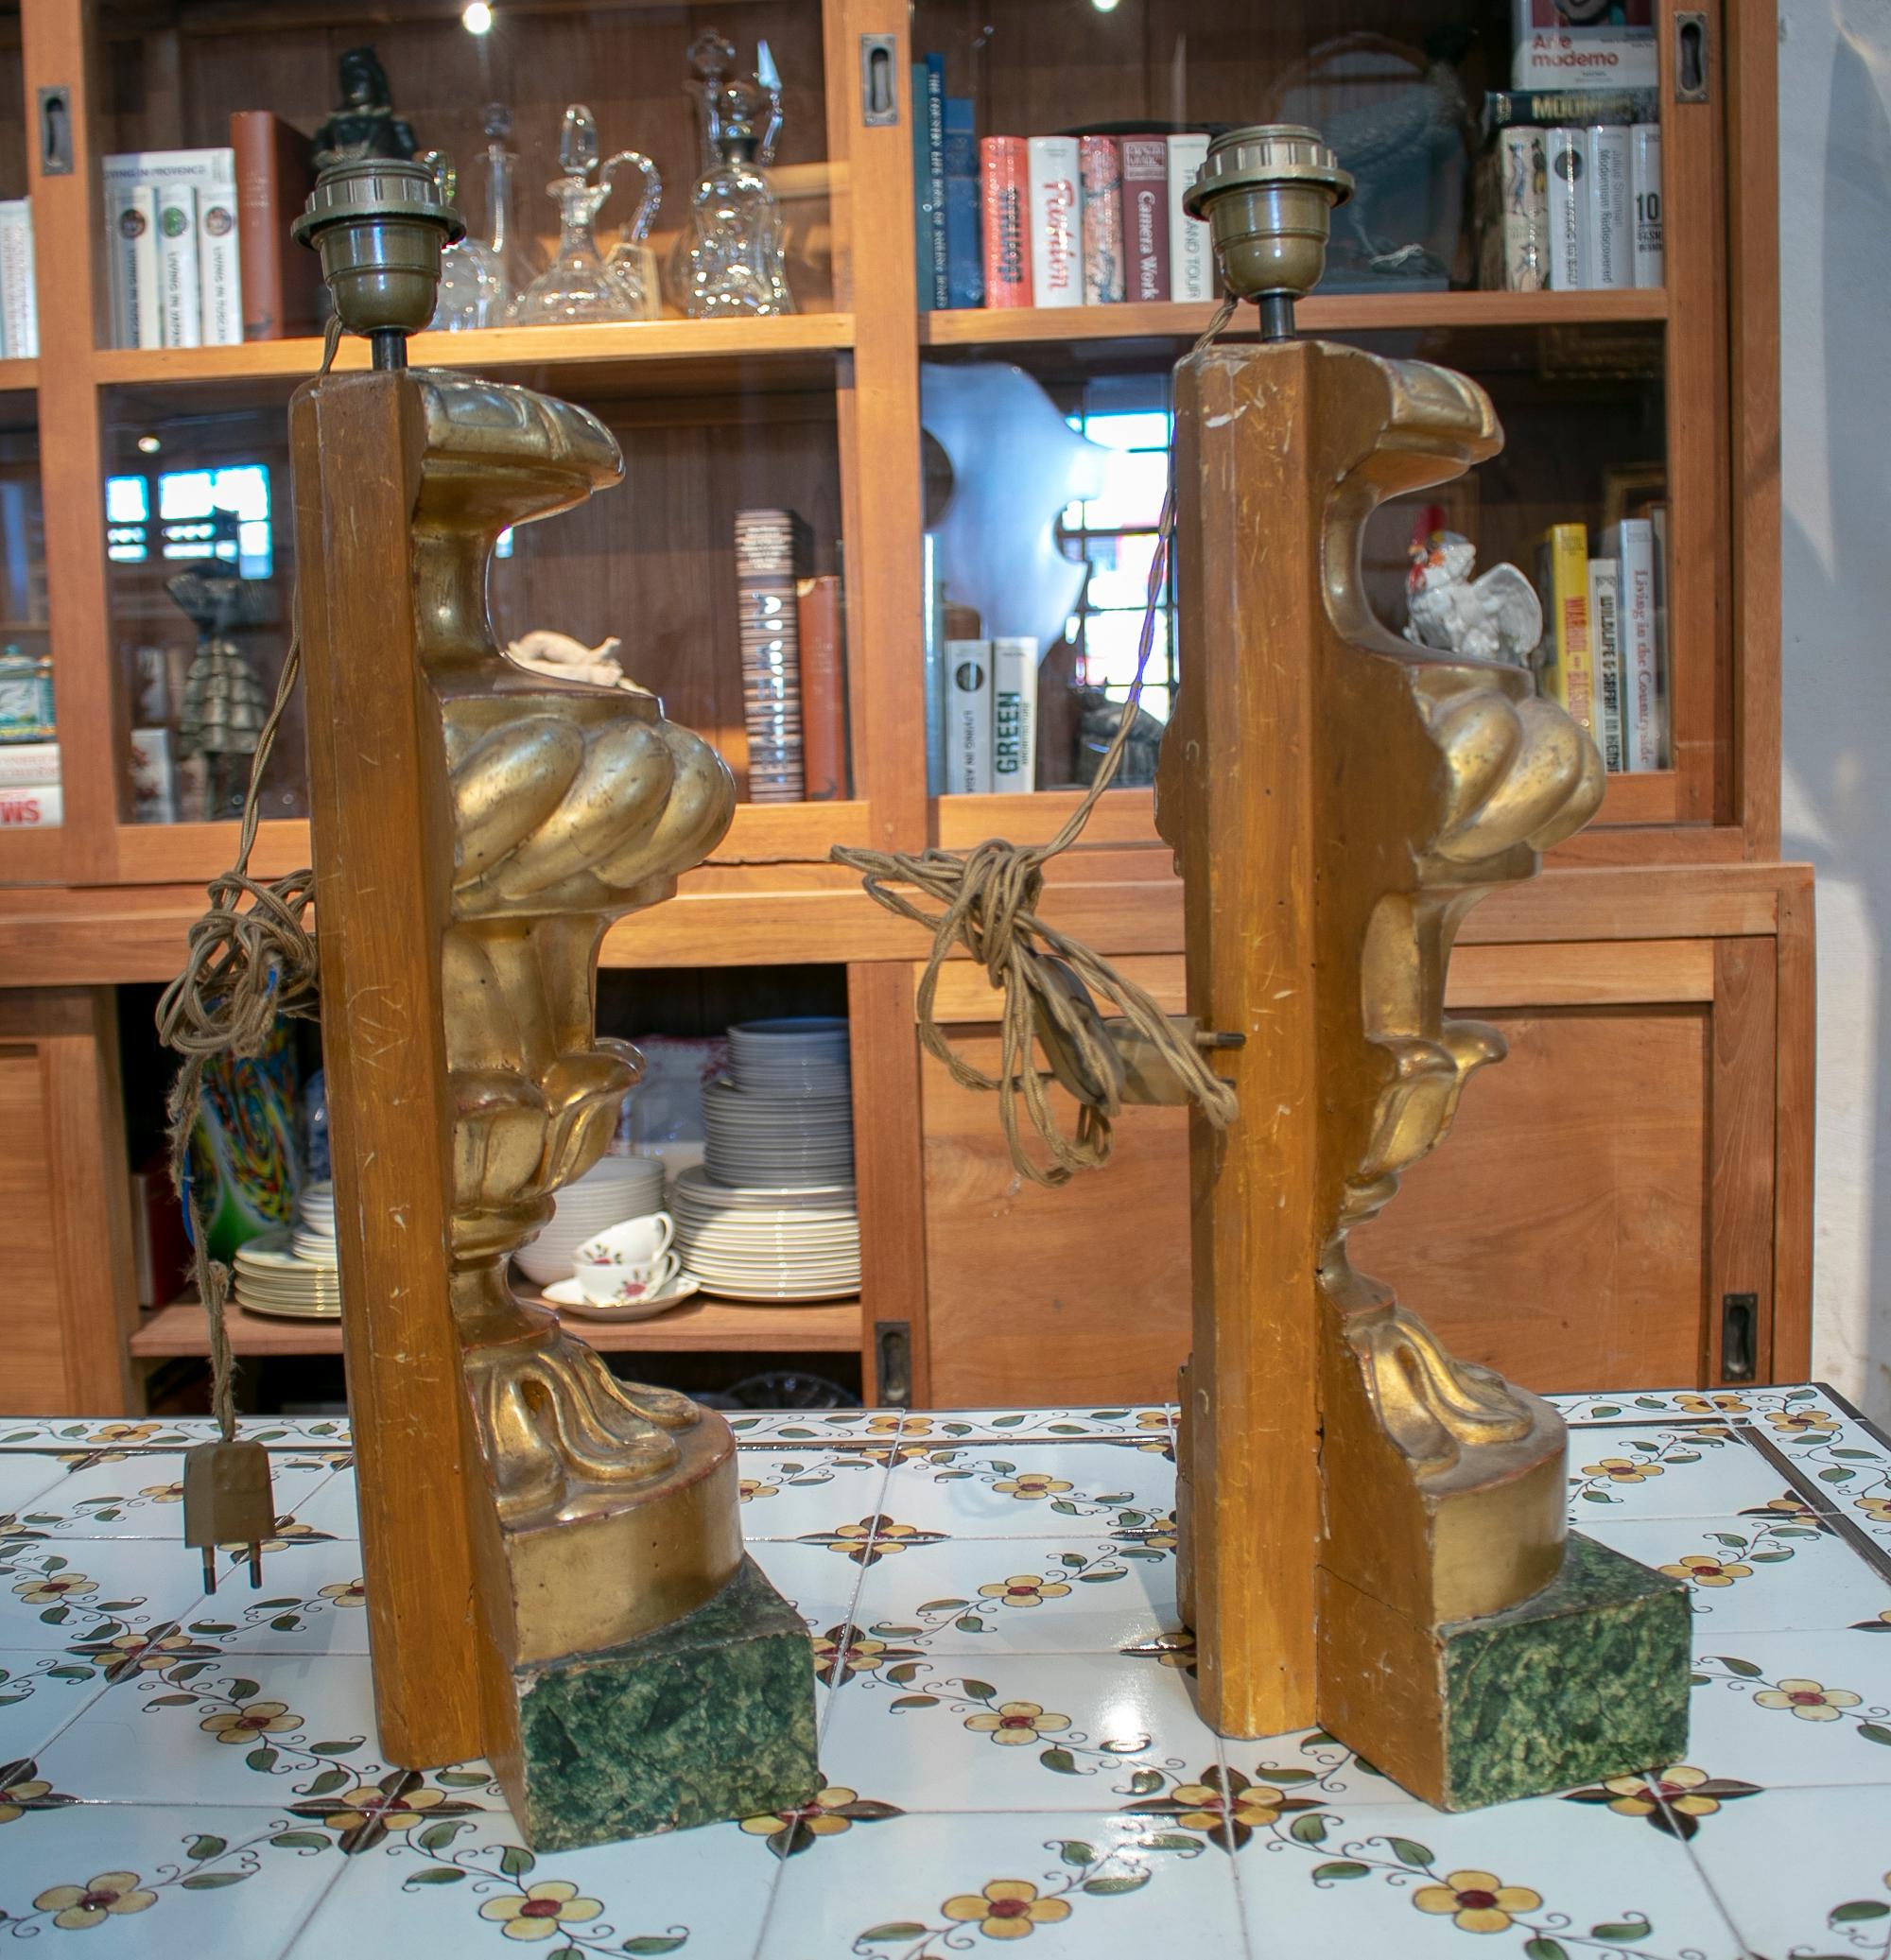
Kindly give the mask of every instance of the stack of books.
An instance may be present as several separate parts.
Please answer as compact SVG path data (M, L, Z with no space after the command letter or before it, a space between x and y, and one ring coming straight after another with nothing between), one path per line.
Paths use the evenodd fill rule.
M754 509L737 512L734 524L739 611L738 626L748 751L748 799L755 804L803 801L805 786L797 598L795 518L785 509Z
M1661 287L1665 278L1661 145L1656 94L1653 90L1579 89L1495 92L1486 97L1483 119L1488 143L1479 168L1477 190L1481 284L1485 289L1558 290Z
M225 148L147 151L108 156L103 161L114 344L122 349L239 344L243 338L243 307L234 151Z
M60 827L62 823L60 745L55 739L30 742L0 741L0 830Z
M1609 772L1643 772L1669 767L1667 715L1666 505L1657 501L1640 517L1626 517L1604 528L1592 558L1587 526L1570 522L1551 527L1538 545L1537 580L1546 630L1537 656L1540 691L1555 700L1593 736Z
M1038 659L1038 644L1029 637L1000 636L992 638L948 639L944 643L945 787L946 793L1023 793L1035 789Z
M1214 263L1207 224L1186 216L1181 201L1207 154L1206 133L1121 137L1102 134L977 135L972 99L946 93L944 58L934 52L913 65L916 270L920 310L1211 300L1216 290Z

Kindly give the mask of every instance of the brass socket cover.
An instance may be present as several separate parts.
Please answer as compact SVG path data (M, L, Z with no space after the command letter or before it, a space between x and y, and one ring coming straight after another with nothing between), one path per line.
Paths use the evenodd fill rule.
M319 252L323 275L344 328L363 336L387 329L408 334L425 328L434 311L442 249L465 236L465 226L425 165L401 160L366 159L336 166L321 176L292 231L294 238Z
M1239 299L1257 301L1269 294L1303 295L1316 286L1323 270L1332 208L1351 196L1353 182L1315 129L1286 124L1251 126L1223 133L1213 141L1196 181L1184 195L1187 213L1208 222L1227 289Z

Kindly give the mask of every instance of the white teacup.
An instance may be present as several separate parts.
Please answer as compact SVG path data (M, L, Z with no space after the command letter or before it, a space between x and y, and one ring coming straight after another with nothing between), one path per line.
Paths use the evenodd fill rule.
M623 1222L581 1243L574 1257L573 1275L587 1299L599 1306L627 1305L649 1297L671 1284L680 1269L680 1258L671 1248L675 1223L668 1213L661 1210Z

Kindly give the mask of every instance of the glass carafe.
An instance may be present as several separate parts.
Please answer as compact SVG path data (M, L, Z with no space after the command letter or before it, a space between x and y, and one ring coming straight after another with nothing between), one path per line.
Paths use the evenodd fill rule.
M442 251L436 308L429 325L434 329L453 331L484 328L505 322L507 295L501 263L492 248L470 234ZM429 166L447 202L452 204L458 183L452 159L445 151L427 151L421 160Z
M796 310L785 276L782 220L777 201L756 165L757 152L772 140L779 122L778 94L750 76L706 83L698 97L703 108L704 132L715 147L718 162L695 184L672 258L671 274L681 310L692 318L788 314Z
M561 163L566 173L546 187L560 210L560 239L553 264L521 294L512 316L519 324L631 321L655 318L660 307L654 282L645 277L634 256L661 197L661 182L653 163L637 151L626 150L610 157L599 169L595 123L588 109L577 104L566 110L561 143ZM641 172L645 185L638 208L609 257L599 252L594 232L596 217L610 195L618 171L628 165Z
M515 199L517 155L508 147L512 126L512 112L506 104L494 102L482 107L482 130L488 141L480 158L480 182L485 193L486 226L483 240L496 259L503 283L504 305L509 313L535 276L534 265L517 220Z

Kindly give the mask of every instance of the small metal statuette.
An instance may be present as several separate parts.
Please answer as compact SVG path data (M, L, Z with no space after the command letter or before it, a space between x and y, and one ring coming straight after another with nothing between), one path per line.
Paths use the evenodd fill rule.
M341 102L314 133L313 161L319 174L339 165L370 158L406 160L414 157L420 146L409 124L394 114L388 78L373 48L364 45L344 51L339 62Z

